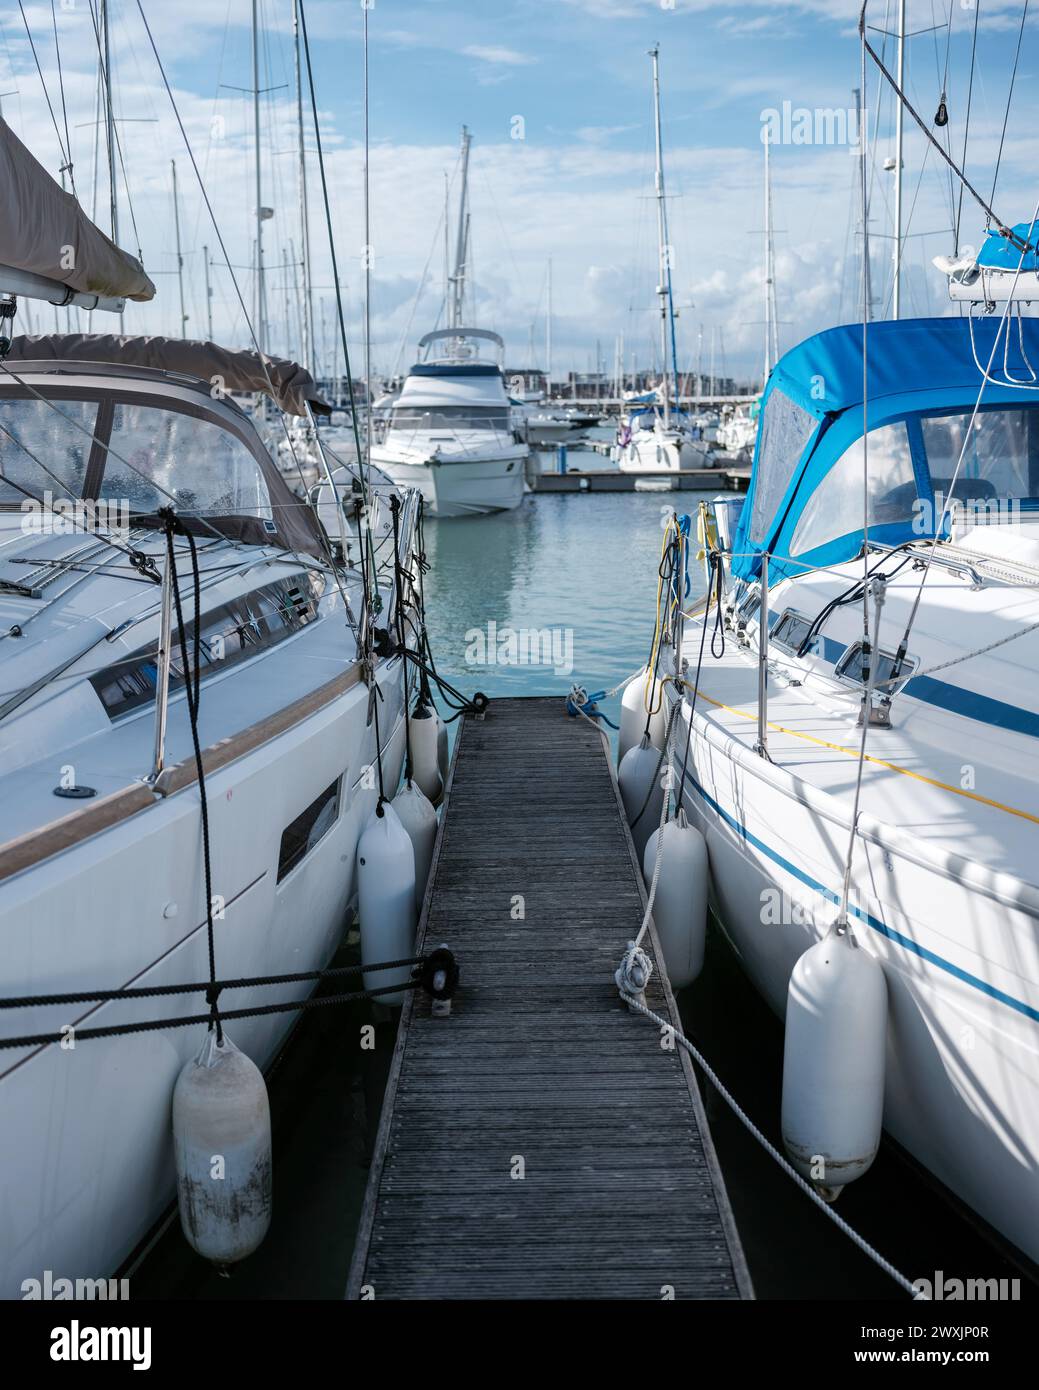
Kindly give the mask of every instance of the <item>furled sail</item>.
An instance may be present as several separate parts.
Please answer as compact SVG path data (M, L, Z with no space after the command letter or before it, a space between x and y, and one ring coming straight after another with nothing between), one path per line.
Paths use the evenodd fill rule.
M305 416L308 403L318 414L330 412L309 372L291 360L245 351L224 348L212 342L153 336L136 336L109 334L20 335L14 338L6 361L10 364L27 361L69 362L84 361L139 367L191 376L206 381L217 394L237 392L268 394L285 413Z
M0 117L0 265L66 286L70 291L112 299L151 300L156 288L137 259L126 253L88 219L73 196L61 188Z

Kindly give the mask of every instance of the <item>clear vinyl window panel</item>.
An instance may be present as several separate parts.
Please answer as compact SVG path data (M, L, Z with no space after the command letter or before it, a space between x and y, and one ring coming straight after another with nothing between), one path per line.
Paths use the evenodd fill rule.
M771 391L761 421L756 470L755 490L749 537L756 545L764 542L803 453L818 423L815 417L798 405L777 388Z
M964 504L983 504L998 499L1039 500L1039 408L981 410L971 424L971 412L922 418L921 425L930 476L936 494L949 498L952 479L956 475L955 499Z
M98 410L97 402L66 400L50 403L44 399L0 399L0 505L19 507L28 493L38 498L49 490L55 499L82 498Z
M869 431L867 456L868 476L868 506L864 506L864 441L860 437L841 456L822 480L807 502L795 529L790 546L791 555L800 555L863 529L864 516L870 527L899 522L912 523L918 494L906 426L904 420Z
M116 403L108 453L101 490L102 498L128 500L132 512L152 514L172 502L178 512L199 516L247 516L273 520L270 498L259 464L246 445L232 432L209 420L148 405Z

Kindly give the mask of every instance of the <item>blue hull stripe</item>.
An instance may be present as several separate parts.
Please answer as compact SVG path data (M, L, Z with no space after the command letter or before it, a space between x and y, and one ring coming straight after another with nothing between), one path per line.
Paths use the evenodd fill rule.
M989 697L956 685L921 675L909 679L903 688L903 693L938 708L996 727L1006 729L1033 737L1039 737L1039 713ZM847 646L836 639L822 636L821 657L836 666L847 650Z
M849 905L849 911L875 931L926 961L1033 1021L1039 1022L1039 1010L1012 996L945 959L889 926L878 918ZM726 811L701 787L692 774L686 771L686 780L708 806L732 828L743 840L756 848L784 870L835 904L839 903L839 895L816 880L789 861L756 836Z

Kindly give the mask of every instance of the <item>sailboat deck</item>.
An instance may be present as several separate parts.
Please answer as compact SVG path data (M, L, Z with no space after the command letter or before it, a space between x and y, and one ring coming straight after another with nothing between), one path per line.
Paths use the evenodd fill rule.
M460 986L449 1018L432 1018L428 1000L410 997L404 1006L347 1294L347 1298L654 1298L751 1298L750 1282L691 1066L684 1051L662 1048L657 1029L622 1005L612 975L642 919L645 895L601 738L587 723L567 718L560 698L493 701L484 721L464 721L419 931L422 948L449 943L461 966ZM679 1022L671 990L658 964L647 997L652 1009Z

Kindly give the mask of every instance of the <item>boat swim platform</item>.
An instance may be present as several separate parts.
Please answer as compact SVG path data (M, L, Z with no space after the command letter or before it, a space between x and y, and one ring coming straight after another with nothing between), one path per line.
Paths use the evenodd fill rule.
M350 1299L737 1299L754 1295L690 1060L682 1048L662 1045L661 1029L625 1007L613 974L641 924L647 900L604 740L588 721L567 716L563 698L492 699L483 719L465 716L457 741L418 932L420 950L449 945L461 974L449 1017L432 1017L429 996L412 990L402 1008L346 1296ZM654 933L643 942L656 965L646 995L649 1007L681 1027Z
M586 470L569 466L566 472L542 471L531 476L532 491L538 494L549 493L626 492L643 491L700 491L723 490L747 492L751 469L741 467L673 470L669 471L629 473L614 469Z

